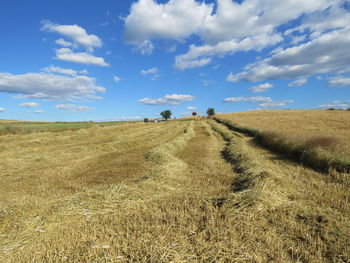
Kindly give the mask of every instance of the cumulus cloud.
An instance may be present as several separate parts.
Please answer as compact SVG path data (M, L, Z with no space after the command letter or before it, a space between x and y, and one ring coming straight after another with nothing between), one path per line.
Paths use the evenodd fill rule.
M148 75L154 75L158 73L159 71L160 70L156 67L151 68L146 70L141 70L140 73L145 76Z
M192 106L188 106L186 109L190 111L196 110L197 108Z
M333 108L336 109L349 109L350 107L350 100L346 100L348 101L334 101L328 104L319 105L318 108L323 109Z
M289 87L294 87L301 86L307 83L308 79L306 78L301 78L299 79L298 79L288 84Z
M110 65L106 63L102 57L97 57L89 53L85 52L80 52L74 53L71 49L67 48L61 48L56 50L56 59L64 61L72 62L82 64L92 65L101 66L108 66Z
M154 105L177 105L184 102L190 101L194 99L194 96L190 95L170 94L172 95L167 95L162 98L153 99L151 98L144 98L139 100L138 102L143 104Z
M84 69L85 70L80 70L79 73L82 74L88 74L89 73L88 70Z
M75 44L84 47L88 50L91 51L96 47L100 47L102 46L102 42L100 38L95 35L91 34L88 34L85 29L77 25L61 25L45 20L46 21L42 21L42 26L41 30L43 31L50 32L54 32L59 34L69 39ZM58 43L62 45L63 41L60 41L60 43Z
M140 73L145 76L149 75L151 79L152 80L156 80L159 76L160 78L159 69L156 67L151 68L146 70L141 70Z
M0 113L5 111L5 108L0 107Z
M72 112L89 112L96 109L86 106L82 105L68 104L60 104L55 106L56 109L65 110Z
M84 98L97 99L101 98L96 96L96 93L101 93L105 92L105 88L97 86L96 79L85 76L65 76L46 73L30 73L19 75L15 75L8 73L0 73L0 92L5 92L9 93L20 94L22 98L36 99L53 100L70 101Z
M250 88L248 89L250 90L254 93L260 93L268 91L269 89L273 87L273 85L269 83L265 83L263 84L257 85Z
M187 59L180 56L177 56L175 59L175 68L179 69L177 70L182 70L186 69L202 67L208 65L212 60L211 58L193 59Z
M38 105L38 103L32 102L26 102L28 103L24 103L20 104L20 107L25 108L31 108L39 106Z
M264 97L257 96L253 97L235 97L225 98L224 101L226 103L240 102L244 102L257 103L258 109L265 109L274 108L283 107L288 104L293 103L293 100L274 101L271 97Z
M133 49L134 51L142 54L143 55L151 55L153 51L154 47L153 43L150 41L146 40L141 43L140 43Z
M225 103L232 102L247 102L258 103L256 102L264 103L268 103L273 102L273 99L269 97L253 96L255 97L233 97L225 98L224 101Z
M77 71L72 69L67 69L51 65L51 66L43 68L42 70L49 73L57 73L61 74L68 75L72 76L77 75Z
M182 39L189 36L198 30L205 18L209 16L213 9L213 5L208 5L204 3L199 3L194 0L171 0L165 4L155 2L154 0L139 0L131 6L130 14L124 19L125 25L124 37L126 41L131 44L137 45L151 39Z
M281 102L276 101L270 102L262 103L258 105L258 109L264 109L275 108L282 107L287 106L285 105L295 102L292 100L285 100L283 101L279 101Z
M240 3L230 0L217 0L215 10L213 4L200 3L193 0L171 0L166 3L157 3L153 0L140 0L132 5L130 13L125 19L125 38L127 42L135 44L146 40L157 39L181 39L189 36L195 34L199 35L205 43L216 44L222 41L245 38L250 35L270 34L278 26L298 17L302 14L306 14L327 8L331 4L326 0L311 0L307 1L299 0L271 1L247 0Z
M113 80L116 82L118 82L122 79L120 77L116 76L114 76Z
M328 85L331 86L350 86L350 79L349 77L335 76L337 77L333 77L328 80Z
M303 17L302 22L301 20L301 25L290 29L285 32L286 35L291 35L294 33L305 34L305 32L310 32L310 37L313 38L320 36L324 32L336 29L344 28L349 26L350 16L349 10L343 7L346 1L339 0L341 1L332 1L330 7L324 10L315 12L307 16ZM299 37L305 36L304 34Z
M254 0L247 0L239 2L231 0L217 0L215 4L200 3L194 0L170 0L165 3L158 3L153 0L139 0L131 6L130 13L125 19L125 40L129 43L135 45L155 39L168 39L179 40L184 39L194 34L199 36L205 45L200 46L191 46L188 52L176 58L175 66L178 70L204 66L210 63L209 57L232 54L239 51L258 50L274 45L282 40L281 36L276 33L278 27L303 15L306 16L324 10L334 3L327 0L287 0L283 1L275 0L268 1Z
M201 67L208 64L213 60L209 57L216 56L224 56L228 54L232 54L239 51L248 51L253 49L259 51L265 47L270 45L274 45L283 40L279 34L270 34L268 35L259 35L252 37L247 37L241 40L229 40L220 42L214 45L205 45L199 46L191 45L188 52L186 54L180 55L175 58L175 68L182 70L197 67Z
M237 74L230 73L226 80L231 81L236 81L240 80L253 81L259 81L275 79L305 78L314 74L336 73L345 73L350 72L350 52L348 52L348 48L350 45L350 27L348 27L326 33L306 43L294 47L288 48L278 51L269 58L250 64L245 67L245 71Z
M61 39L57 39L55 42L56 44L66 47L73 47L74 45L74 44L68 41L63 40L65 39L59 38Z

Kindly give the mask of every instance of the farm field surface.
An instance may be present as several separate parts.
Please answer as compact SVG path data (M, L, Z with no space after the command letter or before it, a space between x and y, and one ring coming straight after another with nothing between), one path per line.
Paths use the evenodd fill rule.
M0 139L0 262L345 262L350 262L350 177L348 173L335 171L319 172L256 144L253 137L231 130L226 126L211 119L198 119L157 123L126 123L105 127L98 126L75 130L2 135ZM334 134L343 134L340 122L329 120L329 125L333 125ZM258 127L259 118L252 116L252 127L262 129ZM308 129L309 122L300 120L298 127ZM228 117L236 122L236 113ZM248 112L242 119L249 120ZM249 122L238 122L249 127ZM314 127L323 123L315 121Z
M217 117L228 120L245 127L253 128L265 131L273 131L283 134L292 139L297 140L306 140L312 137L334 137L342 146L344 151L350 158L350 111L330 110L265 110L255 111L230 114L217 114Z
M13 134L22 134L35 132L50 131L54 132L57 131L70 130L74 130L96 126L106 126L117 125L121 122L30 122L14 121L10 121L0 120L0 135Z

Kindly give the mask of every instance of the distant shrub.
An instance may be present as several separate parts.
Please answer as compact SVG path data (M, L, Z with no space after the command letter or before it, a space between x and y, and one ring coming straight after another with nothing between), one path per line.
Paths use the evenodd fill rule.
M326 110L335 110L335 108L331 107L333 108L329 108Z
M208 117L210 117L214 115L215 115L215 109L213 108L208 108L207 113Z

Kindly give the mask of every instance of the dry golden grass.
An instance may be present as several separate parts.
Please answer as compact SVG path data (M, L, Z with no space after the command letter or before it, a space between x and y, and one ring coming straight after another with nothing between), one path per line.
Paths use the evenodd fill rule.
M230 131L223 125L212 122L214 129L218 130L230 144L226 148L227 157L234 165L235 169L239 174L233 182L233 192L226 204L233 206L232 215L236 220L235 230L245 236L242 242L254 262L349 262L350 258L349 248L350 244L350 175L338 173L334 171L324 174L302 167L279 156L256 146L252 138Z
M350 111L330 110L264 110L260 111L254 111L237 113L221 114L215 115L220 118L229 120L244 127L254 128L263 131L272 131L284 134L290 138L304 141L312 137L333 137L340 142L345 153L350 157Z
M336 173L322 174L290 162L255 146L249 138L216 123L199 121L174 121L155 124L139 123L108 127L94 127L77 131L20 135L9 135L0 137L0 202L0 262L216 262L348 262L350 258L348 248L350 244L349 174Z

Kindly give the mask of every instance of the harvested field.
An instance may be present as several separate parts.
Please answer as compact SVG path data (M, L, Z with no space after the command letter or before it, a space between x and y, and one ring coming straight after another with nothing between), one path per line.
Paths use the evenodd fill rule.
M263 131L272 131L284 134L289 137L304 141L310 138L317 137L332 137L337 141L341 142L344 147L344 151L350 158L350 111L332 110L263 110L259 111L224 114L217 114L216 116L220 118L229 120L244 127L254 128Z
M218 120L229 126L233 129L254 137L256 142L261 145L280 153L289 155L292 158L316 169L321 170L337 169L339 171L350 171L350 111L328 110L274 110L272 111L259 111L217 115Z
M253 138L231 130L214 120L176 121L150 124L136 123L105 127L93 127L74 131L44 132L21 135L0 136L0 226L0 262L326 262L348 262L350 241L350 207L349 174L336 172L320 173L300 165L256 145Z

